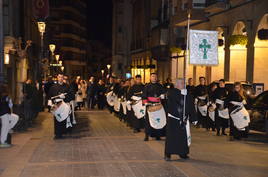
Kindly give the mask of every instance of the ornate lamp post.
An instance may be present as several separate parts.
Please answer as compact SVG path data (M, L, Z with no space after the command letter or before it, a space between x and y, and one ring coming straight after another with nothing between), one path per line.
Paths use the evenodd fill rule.
M37 22L39 33L40 31L41 41L41 47L40 45L41 49L40 58L39 62L37 62L37 67L38 69L36 73L37 74L36 79L40 81L41 79L41 75L40 71L41 67L40 66L40 62L41 62L43 58L44 40L44 35L46 27L46 23L44 21L41 21Z
M111 65L109 64L107 64L108 73L110 76L110 71Z
M52 54L52 56L54 56L54 52L56 48L56 45L55 44L51 44L50 43L49 48Z
M104 75L104 70L101 70L102 75L102 79Z

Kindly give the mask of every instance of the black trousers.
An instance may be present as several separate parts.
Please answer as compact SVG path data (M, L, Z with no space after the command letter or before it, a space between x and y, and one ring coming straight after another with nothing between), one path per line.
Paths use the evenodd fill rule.
M88 108L93 109L94 109L96 102L95 96L90 96L88 99Z
M63 122L58 122L54 116L54 133L56 137L62 137L62 136L66 131L66 120L62 121Z

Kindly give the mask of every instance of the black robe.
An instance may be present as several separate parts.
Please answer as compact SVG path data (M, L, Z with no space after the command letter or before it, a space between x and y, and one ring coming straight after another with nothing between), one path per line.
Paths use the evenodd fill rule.
M73 100L74 100L75 95L74 95L72 90L67 84L63 83L64 84L59 84L57 83L52 86L49 91L49 100L52 97L57 96L61 94L68 93L65 96L64 102L68 103L69 102ZM61 137L66 131L66 120L61 122L58 122L54 116L54 132L56 137Z
M167 120L165 150L165 154L168 155L174 154L183 155L187 155L189 152L189 148L187 142L186 126L185 125L182 121L172 118L168 116ZM184 97L180 92L180 90L173 88L168 91L167 112L173 116L178 118L182 118L183 116L183 111ZM187 95L186 100L186 110L185 115L190 118L189 119L190 122L194 122L197 121L197 117L194 105L193 98L191 95Z
M219 104L216 104L217 107L215 111L215 120L216 128L219 129L222 127L223 128L228 128L229 124L228 126L229 122L228 119L223 118L219 116L218 112L219 108ZM221 87L217 88L214 92L215 92L213 96L214 97L213 99L215 103L217 98L221 100L226 101L226 100L228 96L228 92L227 88L219 88ZM226 104L224 106L226 109Z
M127 100L132 101L134 101L131 98L132 96L136 96L140 97L142 96L143 88L144 90L144 85L142 84L136 84L132 86L129 90L127 96ZM133 110L131 108L131 112L130 110L128 115L130 118L132 127L137 130L139 130L139 129L143 128L143 124L144 120L142 117L142 119L138 119L134 114Z
M148 97L160 97L160 95L165 94L165 90L163 86L161 84L157 83L149 83L147 84L146 84L143 91L142 96L143 101L147 101L148 103ZM155 129L150 126L149 120L148 113L146 113L145 120L145 134L152 137L158 137L165 136L165 127L161 129Z
M198 85L195 89L195 96L198 101L197 103L197 107L199 105L204 105L208 103L208 91L207 86L203 85ZM208 119L207 115L205 116L203 116L199 110L200 109L197 109L197 113L199 121L199 122L202 126L203 128L207 128L209 127L208 123ZM206 99L204 100L199 99L198 97L203 97L206 96Z
M236 109L237 107L237 106L231 103L232 101L239 102L243 102L244 99L245 101L245 97L242 97L238 92L234 91L235 92L231 92L225 101L225 105L228 107L229 113L230 113ZM243 137L248 137L249 127L245 127L245 131L239 130L234 126L234 123L231 117L230 120L230 136L232 136L236 139L239 139Z

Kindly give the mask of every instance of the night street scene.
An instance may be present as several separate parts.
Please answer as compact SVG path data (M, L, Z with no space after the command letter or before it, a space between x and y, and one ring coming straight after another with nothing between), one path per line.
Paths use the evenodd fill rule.
M84 0L0 0L0 177L268 177L268 0Z

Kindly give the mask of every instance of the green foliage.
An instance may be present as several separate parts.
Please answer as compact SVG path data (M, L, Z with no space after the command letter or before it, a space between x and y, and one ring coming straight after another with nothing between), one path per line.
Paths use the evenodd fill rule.
M171 53L179 53L177 54L181 53L182 49L178 47L171 47L170 50Z
M247 45L248 41L248 40L247 36L243 35L232 35L230 38L230 45L243 45L243 46Z

